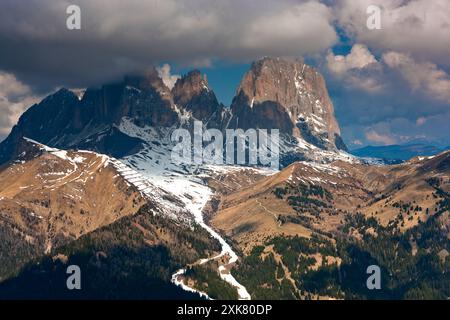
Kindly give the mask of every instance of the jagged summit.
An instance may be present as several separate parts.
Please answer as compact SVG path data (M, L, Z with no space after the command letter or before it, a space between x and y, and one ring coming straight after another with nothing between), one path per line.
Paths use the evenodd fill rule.
M117 157L135 154L143 149L143 145L148 142L142 137L130 133L145 128L151 128L159 132L152 135L152 141L168 140L166 136L160 136L162 131L167 136L168 130L183 126L191 129L193 121L201 120L207 128L214 128L224 131L228 129L279 129L282 136L282 156L285 160L284 165L299 159L311 159L322 161L324 151L330 159L345 147L339 135L340 131L323 77L313 68L307 65L300 59L286 59L266 57L253 63L249 71L244 75L230 108L219 103L205 76L199 70L193 70L177 80L173 88L169 90L154 67L139 73L125 76L122 81L104 85L99 88L88 88L82 96L67 89L62 89L51 95L25 112L7 139L0 144L0 163L4 163L14 158L17 152L21 137L26 136L51 146L59 148L87 149ZM135 125L135 129L123 130L125 121L127 129L131 125Z
M176 105L181 107L188 111L190 111L195 118L201 120L207 119L213 115L220 107L220 105L213 91L209 87L206 75L202 75L199 70L193 70L186 75L179 79L177 81L172 91L173 100Z
M86 90L82 96L65 89L59 90L25 112L6 140L0 144L0 245L0 253L6 262L0 270L0 296L11 297L8 287L25 292L60 292L48 289L48 283L57 283L53 271L60 269L66 277L65 265L77 264L82 270L96 270L93 287L114 296L123 291L123 283L131 283L132 293L153 291L161 298L161 283L172 284L205 297L229 299L233 290L240 299L272 297L290 298L355 297L361 290L351 291L354 275L349 278L340 270L361 270L364 277L366 266L374 263L405 279L411 279L418 270L436 270L424 284L432 288L442 287L443 298L448 298L448 285L436 277L442 273L449 247L443 239L449 239L450 153L417 158L395 166L370 166L341 151L339 131L322 75L299 60L264 58L254 63L241 82L231 108L219 104L205 77L196 69L178 80L170 90L154 70L138 75L127 76L120 82ZM279 129L280 170L237 165L227 161L226 165L174 160L172 135L175 129L196 129L195 120L201 120L206 128L229 129ZM366 245L377 240L388 249L388 260L380 258L379 246ZM205 145L195 143L198 134L183 152L195 153ZM382 263L395 260L399 253L406 265L403 269ZM310 286L313 280L326 274L326 287ZM408 282L394 282L393 290L412 287ZM110 286L111 275L120 274L119 286ZM36 290L36 273L43 281L42 289ZM248 132L248 140L241 143L251 145L253 132ZM87 296L96 297L89 288L83 287ZM211 296L225 287L225 295ZM22 287L23 283L32 283L33 290ZM239 276L233 277L234 268L239 268ZM135 285L140 283L148 284L142 290ZM17 271L29 262L23 273ZM422 261L431 261L433 265L424 265ZM262 271L254 278L254 270ZM64 294L68 293L62 280ZM38 265L31 261L40 258Z
M300 137L312 144L324 149L337 148L342 150L343 146L340 139L340 129L334 114L334 109L326 88L325 80L317 70L307 65L300 59L285 59L265 57L253 63L250 69L244 76L237 90L237 94L231 106L237 126L244 127L254 127L261 123L265 125L271 123L283 131L296 137Z
M157 89L161 92L166 92L170 90L165 84L159 75L157 69L153 67L147 69L142 72L138 72L134 74L126 75L124 78L124 84L135 87L142 90L153 88L153 89Z

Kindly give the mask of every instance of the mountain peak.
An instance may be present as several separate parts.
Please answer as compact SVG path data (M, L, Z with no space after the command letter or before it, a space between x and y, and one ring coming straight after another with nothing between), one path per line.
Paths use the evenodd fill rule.
M204 91L209 91L208 81L207 83L206 75L202 76L201 72L198 70L192 70L182 77L177 80L173 89L172 88L172 92L174 96L174 100L179 104L184 105L195 96L200 95Z
M76 94L72 91L64 87L62 87L52 94L46 97L43 101L47 100L47 99L51 100L54 99L58 99L60 100L77 98Z
M320 149L333 152L345 148L339 136L339 127L334 116L333 106L329 98L324 79L315 69L305 64L302 59L288 59L265 57L253 63L250 69L243 77L231 106L230 110L219 103L205 76L198 70L190 71L177 81L171 91L164 83L158 71L154 68L126 76L122 82L107 84L99 88L88 88L81 100L72 92L64 88L43 100L40 104L27 110L10 135L0 146L0 151L7 155L0 158L0 164L8 161L17 154L18 139L25 136L57 148L70 148L77 147L115 155L135 152L142 145L136 137L125 134L118 129L125 119L130 119L134 125L142 128L147 126L165 128L192 123L191 119L203 121L208 128L229 129L278 129L284 140L289 145L285 163L305 156L305 150Z
M266 56L262 58L253 62L251 68L253 70L257 70L263 68L261 67L266 67L273 68L278 70L284 68L291 68L296 66L294 65L298 65L300 66L304 65L304 61L302 57L294 58L284 58L276 57Z
M140 73L128 75L124 77L124 84L130 86L143 90L153 89L163 94L169 94L170 90L164 83L157 71L156 68L152 67Z
M291 105L299 105L302 101L298 101L301 95L306 95L309 93L315 93L320 98L324 98L326 89L323 78L314 68L307 65L300 59L265 57L253 63L250 69L244 76L238 88L238 95L241 90L249 97L254 98L254 102L262 102L268 100L278 102L284 106Z
M265 57L253 63L250 69L244 76L237 90L237 95L232 104L233 113L239 116L239 126L245 127L255 127L254 119L259 117L264 118L270 113L273 119L268 119L275 123L283 131L303 139L321 148L337 148L335 141L339 139L340 131L337 121L334 116L334 109L327 90L324 78L316 69L305 64L303 59ZM246 119L253 123L245 124ZM291 122L286 125L286 121Z
M209 117L216 111L219 106L218 100L212 90L209 88L206 75L202 75L199 70L193 70L188 73L178 80L172 90L172 92L174 103L193 113L194 117L201 120Z

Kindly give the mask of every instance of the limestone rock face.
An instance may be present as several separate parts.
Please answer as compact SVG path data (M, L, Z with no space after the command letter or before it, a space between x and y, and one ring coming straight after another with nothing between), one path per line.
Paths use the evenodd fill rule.
M206 75L202 75L200 71L196 70L193 70L178 80L172 90L173 101L178 108L191 114L196 120L200 120L208 127L219 129L224 129L227 118L227 108L223 105L219 103L213 90L209 87Z
M346 148L340 136L340 132L324 79L315 69L307 65L301 60L294 60L275 58L264 58L253 63L250 69L243 77L230 108L219 103L205 76L199 70L193 70L177 80L173 88L169 90L154 67L142 72L124 77L121 81L104 85L97 88L88 88L81 96L68 89L61 89L30 108L23 114L7 139L0 144L0 164L6 163L20 154L20 142L22 137L27 137L53 147L64 149L85 149L118 157L133 154L141 150L145 141L134 133L121 130L123 122L129 121L136 126L135 131L142 129L153 131L152 141L162 141L166 138L160 132L172 128L183 127L191 130L195 120L201 120L206 128L214 128L223 131L227 129L278 129L283 136L283 143L287 142L289 146L283 149L285 153L293 153L286 156L286 164L305 158L314 158L314 149L330 152ZM298 150L298 145L308 145L307 149Z
M320 73L300 60L291 60L275 58L264 58L253 63L251 68L244 76L237 90L237 94L232 104L233 118L232 123L240 128L260 127L269 125L268 129L272 128L278 128L283 132L303 139L323 149L343 148L339 137L340 133L339 126L334 115L334 109L328 93L324 79ZM338 146L335 145L338 138Z
M179 105L192 112L197 119L201 119L210 115L219 107L219 104L214 93L210 89L206 77L201 74L198 70L194 70L178 80L172 90L172 94L174 99L175 104Z

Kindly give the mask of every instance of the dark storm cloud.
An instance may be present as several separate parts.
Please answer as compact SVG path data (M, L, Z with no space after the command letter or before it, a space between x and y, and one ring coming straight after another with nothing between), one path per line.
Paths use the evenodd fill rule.
M338 40L332 24L331 10L317 1L235 1L201 0L180 1L172 0L124 1L112 0L104 1L80 0L73 2L81 7L81 30L66 30L66 8L73 1L33 0L20 2L15 0L3 0L0 15L0 69L11 72L28 83L45 87L53 85L84 86L117 76L134 69L140 69L165 61L190 64L208 63L209 59L251 60L264 55L282 56L311 54L326 50Z
M59 86L74 88L100 84L120 77L126 73L167 62L181 66L196 67L209 65L218 60L232 62L249 62L263 56L304 56L315 57L328 82L338 118L346 142L383 144L404 141L422 136L439 139L448 135L450 119L450 20L448 0L322 0L137 0L76 0L70 1L40 0L1 0L0 16L0 140L22 111L39 97ZM382 30L369 30L366 26L366 8L370 3L382 7ZM68 31L66 27L66 9L71 3L81 7L81 30ZM333 52L333 47L341 40L354 49L339 56ZM165 77L174 79L167 71ZM336 29L340 31L341 39L337 36ZM21 88L19 97L15 88Z

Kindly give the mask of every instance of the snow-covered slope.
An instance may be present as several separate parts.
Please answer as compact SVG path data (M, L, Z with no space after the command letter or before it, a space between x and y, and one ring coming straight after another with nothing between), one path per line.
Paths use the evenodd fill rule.
M250 299L250 295L242 285L238 283L226 267L237 262L238 257L229 244L214 230L205 223L203 217L203 209L211 197L213 192L206 184L203 179L213 175L216 171L214 166L206 166L201 168L187 167L180 167L170 161L170 141L157 142L154 138L164 136L162 132L158 132L153 128L140 128L125 119L118 128L129 136L141 138L145 142L142 150L133 155L118 159L88 151L78 151L77 153L90 153L102 158L102 167L113 166L117 171L128 183L136 188L141 194L155 205L154 214L163 214L168 217L189 224L195 222L207 231L214 238L218 240L222 247L221 253L214 257L203 259L202 264L212 260L217 260L225 256L228 257L228 262L219 266L219 274L224 281L237 288L240 299ZM49 147L32 140L27 139L31 142L38 144L44 150L60 158L68 161L75 166L84 160L79 156L71 158L66 151ZM187 287L178 279L182 274L182 270L173 275L173 282L183 288ZM223 173L226 167L216 168ZM230 171L237 169L234 167L229 167Z

